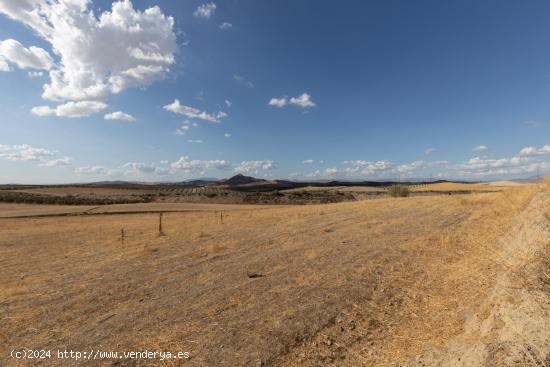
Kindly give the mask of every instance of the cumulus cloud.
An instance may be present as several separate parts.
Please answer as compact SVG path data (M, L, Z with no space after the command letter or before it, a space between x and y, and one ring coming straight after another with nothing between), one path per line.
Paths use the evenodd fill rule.
M234 167L234 171L238 173L246 174L253 173L257 173L261 170L270 170L275 168L273 161L269 160L256 160L254 161L244 161Z
M169 168L163 167L159 167L154 164L149 164L141 162L128 162L121 166L121 173L127 176L134 176L153 175L164 176L168 175L172 173Z
M516 156L509 158L489 159L477 157L468 160L457 167L461 175L478 176L496 176L515 175L527 173L533 173L540 169L547 170L550 166L547 162L536 160L532 157L522 156Z
M532 147L533 146L522 148L519 153L520 156L530 156L539 155L550 154L550 145L544 145L544 146L540 148Z
M268 101L268 105L281 108L282 107L286 106L288 103L288 99L285 97L281 97L283 98L271 98L269 102Z
M234 80L244 85L249 88L254 88L254 83L240 75L236 74L234 74L233 77Z
M181 171L187 174L192 174L196 173L203 174L208 170L213 169L222 170L226 170L230 168L231 164L224 160L192 160L187 156L182 156L176 161L171 163L170 166L173 170Z
M307 93L303 93L303 94L297 97L293 97L289 99L287 97L275 98L271 98L268 105L280 108L290 104L305 108L315 107L317 105L311 100L311 96Z
M59 152L41 148L37 148L27 144L11 145L4 145L0 144L0 160L19 162L26 161L37 162L39 166L46 167L54 167L72 165L72 157L64 156L59 157Z
M198 18L209 19L214 13L217 7L215 3L211 2L203 4L199 6L198 6L194 13L194 16Z
M26 68L49 70L54 64L53 59L47 51L41 48L33 46L26 48L19 42L13 39L8 39L0 42L0 63L5 66L0 68L5 71L10 71L9 64L13 64L22 69L28 69ZM0 11L2 5L0 3Z
M308 93L304 93L298 97L294 97L290 98L289 103L292 104L302 107L302 108L315 107L316 105L312 100L311 102L311 97Z
M193 107L182 105L178 99L175 99L173 103L163 106L165 110L178 114L182 114L191 119L200 119L206 121L215 123L219 123L221 119L227 117L227 113L220 111L215 114L205 112Z
M226 107L230 108L232 106L232 102L226 99L224 102L226 106Z
M4 145L0 144L0 159L4 160L13 161L41 161L43 162L52 157L56 155L56 153L52 151L46 149L33 147L27 144L13 145Z
M487 151L490 149L486 146L484 145L480 145L475 147L472 149L472 151L477 152L482 152Z
M416 161L407 163L399 164L386 160L371 161L363 160L350 160L343 162L343 166L339 167L330 167L326 169L307 173L294 173L293 176L307 178L316 178L340 176L351 178L388 178L394 175L404 176L411 176L424 169L436 167L448 167L450 162L444 161ZM306 160L301 163L308 164L312 164L315 160Z
M428 148L424 151L425 155L429 155L435 152L437 150L434 148Z
M233 135L229 133L225 133L224 136L225 138L229 138Z
M443 167L448 165L450 163L447 161L416 161L412 162L398 165L397 164L396 171L400 173L404 173L411 172L427 168L436 167Z
M59 58L59 62L53 66L45 53L29 47L30 52L39 56L27 61L21 65L51 69L49 73L50 82L44 85L42 97L49 100L61 102L68 101L93 101L105 99L109 93L118 93L129 87L144 87L155 81L163 78L174 61L174 53L176 49L176 36L173 30L174 19L165 15L159 7L155 6L142 11L135 10L130 0L113 1L111 9L97 14L89 0L5 0L0 2L0 12L32 29L38 36L50 43L53 51ZM0 68L5 68L5 62L0 64Z
M330 176L335 175L340 172L339 171L337 168L333 167L329 167L324 170L325 175Z
M71 101L53 108L48 106L41 106L33 107L31 111L34 114L38 116L50 116L52 115L60 117L77 118L86 117L107 108L107 104L97 101L79 101L77 102Z
M231 23L227 22L224 22L219 25L219 28L223 30L227 29L232 28L233 25Z
M132 115L125 113L121 111L118 111L110 113L104 115L104 119L107 120L118 120L130 122L134 122L137 120Z
M373 161L359 160L354 160L350 161L344 161L343 164L349 166L344 171L349 175L360 175L367 176L392 169L395 165L391 162L386 160Z

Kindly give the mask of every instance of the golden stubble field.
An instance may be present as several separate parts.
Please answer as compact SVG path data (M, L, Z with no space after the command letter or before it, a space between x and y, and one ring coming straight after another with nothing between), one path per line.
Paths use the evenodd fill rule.
M511 358L521 365L544 363L549 347L532 336L529 319L523 324L510 315L517 301L504 296L495 299L495 288L513 274L516 288L526 289L520 295L544 311L545 282L550 280L544 270L548 241L548 188L543 185L526 185L492 193L371 200L336 204L285 207L219 206L197 211L165 213L163 217L163 236L158 235L158 214L153 213L0 219L0 365L20 365L8 357L12 348L134 351L144 350L189 351L189 361L80 361L77 365L310 366L329 365L342 366L453 365L507 366ZM75 361L44 360L41 365L76 365ZM547 318L542 317L542 324L541 336L550 329ZM529 249L515 262L517 246ZM465 364L464 359L473 349L475 357ZM537 289L536 296L529 298L529 287ZM121 242L121 228L126 236Z

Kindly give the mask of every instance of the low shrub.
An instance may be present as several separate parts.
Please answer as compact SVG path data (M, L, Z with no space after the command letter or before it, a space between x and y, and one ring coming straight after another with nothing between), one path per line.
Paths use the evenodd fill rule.
M410 194L409 188L407 186L399 184L393 184L395 185L391 185L388 189L388 194L393 197L408 197Z

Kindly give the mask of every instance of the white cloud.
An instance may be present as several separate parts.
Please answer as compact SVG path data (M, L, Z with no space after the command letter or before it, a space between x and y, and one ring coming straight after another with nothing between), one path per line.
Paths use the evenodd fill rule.
M486 146L484 145L480 145L475 147L472 149L472 151L477 152L482 152L487 151L490 149Z
M232 106L232 102L226 99L225 102L224 100L226 106L229 108Z
M532 147L526 147L520 150L519 155L522 156L528 156L539 155L550 154L550 145L544 145L544 146L540 148Z
M49 116L54 115L59 117L78 118L82 117L86 117L92 114L100 111L108 107L105 103L96 101L79 101L77 102L71 101L53 108L47 106L43 106L33 107L31 111L34 114L40 116Z
M193 143L202 144L203 142L203 140L188 140L189 143Z
M343 161L344 165L350 166L345 169L345 172L349 175L360 175L367 176L375 174L380 172L387 171L395 167L392 162L386 160L374 161L376 162L361 160L353 160L351 161Z
M8 72L11 71L11 70L7 62L1 58L0 59L0 71Z
M213 169L222 170L226 170L230 168L230 163L224 160L192 160L187 156L182 156L179 160L171 163L170 167L175 170L182 171L188 174L196 173L203 174L208 170Z
M437 150L434 148L429 148L424 151L425 155L429 155L435 152Z
M287 98L285 97L281 97L283 98L271 98L269 102L268 101L268 105L278 107L280 108L286 106L288 102Z
M233 135L229 133L225 133L224 136L225 138L229 138Z
M200 18L208 19L212 16L216 9L216 4L212 2L208 3L202 4L198 6L194 13L194 16Z
M396 167L396 171L400 173L404 173L411 172L427 168L436 167L443 167L448 165L450 163L447 161L415 161L409 163L401 164Z
M544 161L536 160L532 157L522 156L517 156L509 158L491 159L486 159L478 157L473 158L457 166L459 174L470 176L496 176L515 175L529 173L534 173L541 169L546 170L550 168L550 164Z
M231 23L227 22L224 22L219 25L219 28L223 30L227 29L232 28L233 25Z
M325 175L330 176L335 175L339 173L339 170L337 168L331 167L333 168L326 168L324 171Z
M301 162L304 164L313 164L314 162L314 160L310 159L308 159Z
M130 122L134 122L137 120L132 115L125 113L121 111L118 111L110 113L104 115L104 119L107 120L118 120Z
M33 71L29 71L31 72L28 72L28 76L31 78L36 78L44 76L44 73L41 71L37 72Z
M314 107L317 105L312 101L311 100L311 96L307 93L303 93L303 94L297 97L291 97L289 103L292 104L302 107L303 108Z
M121 166L122 172L125 175L130 176L149 175L154 174L162 176L170 174L170 169L162 167L158 167L153 164L149 164L140 162L128 162Z
M174 21L172 17L165 16L160 8L155 6L142 11L134 10L131 0L124 0L113 2L111 10L96 14L90 0L5 0L0 2L0 11L11 18L24 24L30 28L40 37L51 44L53 52L61 59L49 72L50 82L44 85L43 98L56 101L73 101L105 99L108 93L118 93L129 87L144 87L155 81L163 78L173 63L176 46L176 36L173 30ZM49 67L48 62L33 66Z
M41 48L33 46L26 48L20 43L13 39L8 39L0 42L0 60L4 66L1 69L5 71L9 71L9 67L4 65L14 64L21 69L31 68L32 69L40 69L49 70L53 65L53 59L47 51ZM3 6L0 3L0 12Z
M236 81L248 87L249 88L254 88L254 83L240 75L236 74L234 74L233 77Z
M77 174L94 175L104 175L108 173L108 171L105 167L96 165L97 166L86 166L78 167L74 170Z
M72 163L72 158L68 157L64 157L56 159L50 160L49 160L39 164L39 166L50 167L54 167L71 165Z
M186 133L190 128L190 126L185 124L184 124L176 130L176 135L185 135Z
M287 97L275 98L271 98L268 105L280 108L290 104L298 106L304 108L314 107L317 105L311 100L311 96L307 93L303 93L303 94L297 97L293 97L289 99Z
M182 114L191 119L201 119L206 121L215 123L219 123L221 119L227 117L227 113L220 111L215 114L205 112L200 110L193 107L182 105L178 99L175 99L173 103L163 106L165 110L178 114Z
M56 153L52 151L46 149L33 147L27 144L13 145L0 145L0 159L10 161L39 161L43 162L47 160L56 155Z
M255 161L244 161L234 167L234 171L238 173L246 174L251 173L257 173L261 170L270 170L275 168L273 161L269 160L257 160Z

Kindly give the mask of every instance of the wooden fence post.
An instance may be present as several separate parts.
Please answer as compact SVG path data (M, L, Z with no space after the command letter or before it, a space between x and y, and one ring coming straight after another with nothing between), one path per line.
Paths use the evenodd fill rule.
M162 227L162 223L163 213L161 213L163 212L159 213L159 225L158 229L159 233L159 236L163 236L164 235Z

